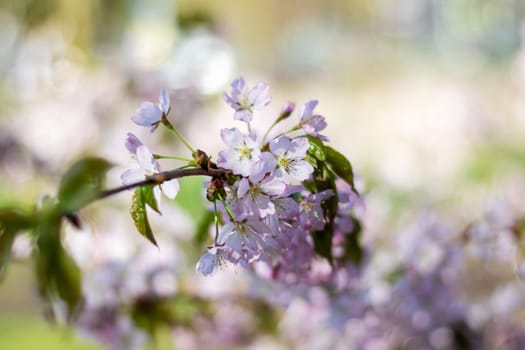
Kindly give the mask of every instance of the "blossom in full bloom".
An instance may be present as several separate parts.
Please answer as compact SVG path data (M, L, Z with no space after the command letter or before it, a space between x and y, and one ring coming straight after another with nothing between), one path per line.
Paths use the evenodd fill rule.
M231 250L233 255L238 258L238 262L242 265L246 265L252 263L260 258L264 251L276 246L276 243L272 236L268 227L264 222L256 218L242 214L237 217L235 221L224 225L218 237L219 242L223 242L226 247Z
M287 178L288 176L299 181L303 181L309 178L313 172L313 168L311 164L305 160L307 151L309 147L309 141L304 137L296 138L292 140L286 136L283 135L273 140L269 143L270 151L276 157L277 165L276 175Z
M266 177L259 182L252 185L247 178L240 179L238 190L238 197L242 203L242 207L247 214L254 215L263 218L268 215L275 214L275 207L272 200L272 197L277 197L282 195L286 192L287 185L283 180L272 176Z
M240 120L246 122L251 122L254 110L261 110L270 103L271 99L268 95L269 86L265 83L261 82L257 83L254 87L250 88L246 85L245 81L242 77L233 81L231 85L231 95L224 93L224 100L235 110L234 117L235 120Z
M159 96L159 103L157 104L148 101L142 102L140 106L136 111L136 113L130 118L137 124L143 126L151 127L151 131L154 131L164 116L167 116L170 110L170 101L169 96L167 90L161 89Z
M324 191L306 196L299 204L300 209L299 218L299 224L302 228L310 230L320 230L324 228L326 222L325 221L322 207L321 206L321 202L329 198L335 194L332 190L324 190Z
M125 185L144 180L146 176L150 176L156 173L161 172L161 168L159 163L153 156L147 147L141 143L139 139L133 134L129 133L125 143L126 147L133 155L137 161L139 168L131 169L127 170L121 175L121 179L124 185ZM155 197L158 203L160 200L160 192L164 193L168 198L173 199L178 194L180 187L177 179L171 179L173 180L166 181L153 189Z
M212 274L225 264L226 260L229 260L233 262L231 257L228 257L223 247L214 246L208 249L201 257L198 262L196 266L196 271L204 276L208 276Z
M221 129L221 137L229 149L219 152L218 160L217 164L222 167L232 170L236 174L244 176L249 176L253 164L257 161L260 154L261 153L258 145L256 136L254 133L244 134L237 128L233 128L229 129Z
M328 141L327 137L319 134L319 130L320 131L326 128L327 124L324 117L320 115L315 115L313 112L318 103L318 100L311 100L304 104L299 112L300 116L300 122L299 124L306 134L316 137L324 141Z

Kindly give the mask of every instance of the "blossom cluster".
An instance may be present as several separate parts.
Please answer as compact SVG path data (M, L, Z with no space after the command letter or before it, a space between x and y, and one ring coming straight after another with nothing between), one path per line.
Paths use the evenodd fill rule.
M255 111L263 109L270 101L268 85L260 82L250 89L242 77L231 83L231 94L224 93L224 99L234 110L234 119L246 123L246 132L236 127L221 129L221 137L227 148L218 153L217 166L231 171L233 180L220 183L218 187L223 195L219 199L224 224L217 234L214 244L199 260L196 270L205 275L212 274L225 261L247 267L264 264L271 278L295 282L308 276L313 259L317 256L311 232L322 232L328 226L333 224L327 212L326 204L329 199L341 201L338 211L341 217L350 217L349 194L338 195L336 187L320 190L316 184L314 177L319 171L309 155L312 139L329 140L319 133L326 127L325 117L313 112L318 102L314 100L305 103L299 110L297 122L288 131L276 132L274 136L267 140L267 136L275 125L290 117L294 113L295 103L288 102L263 137L249 126ZM341 234L350 227L338 219Z
M149 127L152 132L161 124L176 134L192 152L193 159L185 166L207 169L211 168L224 170L222 176L213 176L207 188L207 199L213 202L217 223L214 242L197 263L197 271L206 276L212 274L227 261L248 268L264 264L270 278L294 282L309 278L312 261L322 256L333 263L332 243L340 243L344 251L345 236L352 233L357 219L353 216L353 207L358 197L353 184L353 176L348 160L338 153L334 165L344 170L337 172L322 164L325 160L324 148L328 138L320 133L327 126L324 116L315 113L318 100L307 101L299 109L297 119L287 131L275 131L274 127L291 117L295 110L295 103L287 102L264 135L251 128L251 123L256 111L261 111L270 103L269 86L261 81L250 88L242 77L232 81L230 93L223 93L224 101L234 110L233 119L244 123L245 131L235 127L221 129L220 134L226 148L218 152L217 162L213 163L203 150L194 151L167 120L171 109L169 97L165 89L161 91L158 104L143 102L132 119L137 125ZM135 135L129 133L125 145L140 167L123 172L122 181L124 185L132 184L161 172L158 158L178 158L152 154ZM154 201L147 203L157 211L161 191L169 198L175 198L180 186L175 178L153 187ZM311 147L318 147L317 154ZM155 242L150 234L149 239Z

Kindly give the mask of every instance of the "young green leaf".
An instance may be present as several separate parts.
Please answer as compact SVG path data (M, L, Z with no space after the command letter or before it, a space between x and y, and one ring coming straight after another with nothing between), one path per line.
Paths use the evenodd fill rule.
M160 210L159 210L157 201L155 198L153 189L155 185L148 185L140 187L141 193L141 195L144 200L145 204L146 204L155 211L160 214L161 214Z
M106 172L110 169L111 163L101 158L89 157L78 161L65 173L61 180L58 195L59 205L63 212L72 213L77 211L95 199L102 187L105 177Z
M143 192L141 188L137 188L133 194L131 206L130 211L131 216L136 227L140 234L147 238L153 244L158 247L157 243L154 236L147 216L146 205L146 200L144 197Z
M354 185L354 178L352 166L349 160L342 154L336 150L329 146L324 145L324 153L327 161L330 167L335 173L349 184L354 192L358 193Z
M325 153L325 147L322 141L319 139L309 135L307 135L308 140L310 144L310 146L307 153L312 156L321 161L325 161L326 158Z

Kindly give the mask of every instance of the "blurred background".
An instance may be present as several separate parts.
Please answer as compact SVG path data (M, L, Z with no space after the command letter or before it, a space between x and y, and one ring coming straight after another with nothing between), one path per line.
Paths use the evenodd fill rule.
M300 104L314 98L320 101L317 111L327 118L329 141L352 161L367 203L365 240L382 243L394 229L427 208L438 212L459 228L480 216L490 202L506 201L513 208L523 208L525 195L523 134L525 130L525 2L518 0L408 0L284 1L126 0L0 0L0 205L16 203L29 206L46 193L55 193L62 172L81 155L102 155L119 166L110 175L108 186L119 185L119 174L132 164L123 144L127 131L134 132L152 148L186 157L185 150L164 132L154 136L129 121L140 101L157 99L159 89L166 86L172 98L171 121L193 145L215 156L221 146L219 128L232 126L231 109L223 103L221 95L234 77L243 76L252 84L260 80L268 82L273 100L267 111L256 115L255 126L267 126L281 107L288 99ZM98 345L59 328L47 325L42 318L29 267L24 261L28 243L21 240L15 246L21 264L12 265L0 288L0 349L33 349L37 343L40 348L97 349ZM100 231L116 214L123 218L111 223L121 242L135 234L125 209L130 196L124 194L83 213L91 227L71 240L80 262L88 236ZM182 195L176 205L169 205L164 216L155 222L158 231L168 231L167 238L184 241L193 229L190 212L197 207L190 194ZM183 268L191 273L197 254ZM177 220L177 232L173 232L173 220ZM179 205L191 206L187 213Z

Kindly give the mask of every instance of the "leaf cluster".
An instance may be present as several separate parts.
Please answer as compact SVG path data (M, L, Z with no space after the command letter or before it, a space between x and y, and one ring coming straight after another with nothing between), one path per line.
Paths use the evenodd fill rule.
M332 190L334 195L321 203L326 221L325 226L323 230L313 231L311 233L316 253L325 258L333 265L334 259L332 248L332 242L334 234L334 221L338 211L338 193L335 181L339 178L345 181L357 195L358 193L355 187L353 169L349 160L341 153L329 146L324 144L322 140L311 136L307 136L309 141L310 146L307 153L307 160L314 166L313 180L305 183L306 188L315 193L321 192L327 190ZM360 243L361 225L359 221L356 217L352 216L353 227L348 227L349 231L345 235L345 241L343 245L344 250L341 258L353 262L357 264L361 262L363 255L363 250Z
M98 198L103 185L106 173L111 167L110 163L100 158L91 158L79 159L62 177L56 198L44 197L39 205L31 209L23 209L17 206L5 208L0 208L0 273L4 274L11 259L12 246L17 235L28 232L33 242L32 251L32 256L36 274L36 280L39 293L45 303L48 315L54 317L53 303L58 300L65 306L67 320L71 319L80 311L82 304L81 271L73 259L64 248L63 241L63 227L65 220L78 228L81 224L76 212Z

